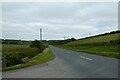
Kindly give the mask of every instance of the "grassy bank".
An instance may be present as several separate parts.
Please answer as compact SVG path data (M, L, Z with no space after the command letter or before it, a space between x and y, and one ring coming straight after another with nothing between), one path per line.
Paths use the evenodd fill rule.
M48 50L40 54L39 54L36 56L32 58L31 59L28 63L24 64L19 64L14 66L8 67L3 69L2 71L7 71L17 69L23 68L35 65L44 63L49 61L53 59L54 59L55 56L54 55L50 49L48 49Z
M115 42L118 43L118 41L120 41L119 37L120 33L116 33L112 34L106 34L102 36L97 36L91 37L80 39L76 41L71 42L65 45L83 45L87 44L100 43L98 44L102 43L100 44L104 43L106 44L107 43L113 44L111 43Z
M120 60L120 56L118 56L118 46L112 45L110 46L57 46L57 47L69 50L71 50L79 52L85 52L91 54L99 55L108 57L119 58Z

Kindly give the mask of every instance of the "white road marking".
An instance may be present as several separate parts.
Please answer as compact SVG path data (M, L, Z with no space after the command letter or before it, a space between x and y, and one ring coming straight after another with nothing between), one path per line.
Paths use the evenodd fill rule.
M71 52L66 52L69 54L71 54Z
M94 60L92 59L87 57L81 56L80 55L81 58L89 60ZM69 54L71 54L71 52L66 52Z
M87 57L81 56L79 57L89 60L94 60L92 59Z
M88 58L85 59L89 60L93 60L94 59Z
M59 64L59 68L63 71L63 74L65 74L63 67L62 68L61 64Z
M62 68L61 64L59 64L59 68L62 70L64 69Z
M83 58L85 58L87 57L81 56L79 57Z

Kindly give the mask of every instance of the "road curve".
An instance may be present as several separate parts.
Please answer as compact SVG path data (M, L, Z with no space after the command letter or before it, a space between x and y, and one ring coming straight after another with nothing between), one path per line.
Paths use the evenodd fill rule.
M67 66L71 69L70 73L75 76L79 78L118 78L118 59L111 58L100 56L95 55L91 54L84 53L80 52L70 51L72 50L66 50L58 48L51 46L52 49L61 62L61 66L62 66L65 72L68 72L68 70L66 66Z
M111 58L100 56L90 54L79 52L77 52L69 50L62 49L51 46L50 47L56 56L56 58L54 60L44 64L40 65L38 65L22 69L15 70L11 71L5 72L2 74L3 78L118 78L118 59Z

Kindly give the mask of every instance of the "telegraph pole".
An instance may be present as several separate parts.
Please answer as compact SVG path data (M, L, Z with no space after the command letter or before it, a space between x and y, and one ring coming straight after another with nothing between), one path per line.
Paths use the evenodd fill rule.
M89 37L91 34L92 33L89 33Z
M41 51L42 53L42 28L40 28L40 41Z
M65 39L67 37L63 37L65 41Z

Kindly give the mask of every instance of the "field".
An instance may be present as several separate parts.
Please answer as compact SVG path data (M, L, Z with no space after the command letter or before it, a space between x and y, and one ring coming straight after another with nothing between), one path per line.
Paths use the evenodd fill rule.
M72 50L80 52L84 52L88 53L93 54L104 56L116 58L120 58L120 56L118 56L119 51L118 50L119 46L120 47L119 45L120 41L118 37L120 33L116 33L112 34L106 34L102 36L96 36L82 39L68 43L64 45L59 45L58 47L70 50Z
M20 53L29 53L29 54L33 52L36 51L38 51L38 49L36 48L30 48L29 45L22 45L8 44L2 44L2 56L6 56L8 54L13 53L11 54ZM33 53L33 54L34 54L35 53ZM32 51L32 52L31 52L31 51Z
M91 44L96 43L101 43L113 41L117 41L119 38L118 37L120 34L120 33L116 33L114 34L106 35L102 36L94 37L83 39L76 41L71 42L65 45L77 45L86 44L93 43Z
M23 49L29 48L29 45L22 45L10 44L2 44L2 56L4 56L9 53L15 53L23 51L24 50L20 50Z

